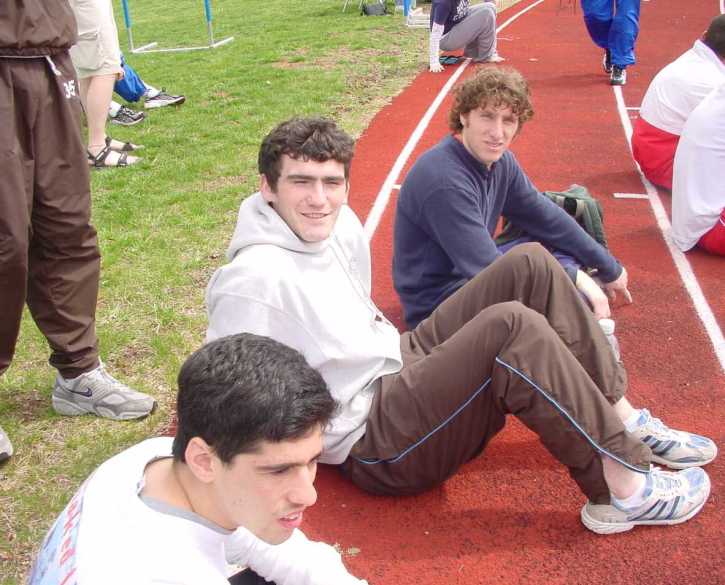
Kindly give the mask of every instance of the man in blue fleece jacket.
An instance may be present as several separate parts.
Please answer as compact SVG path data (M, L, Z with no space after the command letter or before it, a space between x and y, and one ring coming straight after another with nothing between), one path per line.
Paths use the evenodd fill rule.
M533 114L527 83L519 73L511 69L485 68L457 88L449 119L451 133L418 159L403 183L397 205L394 234L393 274L395 287L401 299L407 324L412 328L429 315L437 306L511 247L512 242L498 248L492 238L501 215L528 234L514 243L537 240L551 250L589 302L598 318L609 317L608 297L579 267L595 267L610 299L619 291L630 301L626 271L608 251L587 234L571 216L537 190L523 171L509 147L523 125Z

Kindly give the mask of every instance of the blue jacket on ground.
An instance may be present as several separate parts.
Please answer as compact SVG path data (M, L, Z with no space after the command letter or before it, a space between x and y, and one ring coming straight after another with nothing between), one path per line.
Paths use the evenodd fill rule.
M500 217L504 216L516 226L522 228L532 239L576 258L582 265L597 268L604 283L616 280L623 270L614 257L585 232L572 217L536 189L525 174L512 153L508 150L489 170L469 153L460 141L450 135L419 157L406 177L398 198L394 231L393 277L395 288L401 299L407 324L412 328L429 315L439 304L501 255L492 237Z

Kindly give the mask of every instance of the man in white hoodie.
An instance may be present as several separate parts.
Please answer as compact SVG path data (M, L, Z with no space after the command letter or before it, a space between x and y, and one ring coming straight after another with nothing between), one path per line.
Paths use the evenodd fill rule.
M372 302L370 250L359 220L346 204L354 142L331 121L322 119L292 119L277 126L263 141L259 154L260 190L242 203L226 266L216 271L206 292L209 316L208 340L243 331L266 335L299 350L324 377L341 408L324 432L321 462L338 465L356 485L375 494L414 494L441 483L481 451L505 424L505 415L513 413L535 432L553 455L566 466L588 500L582 509L582 522L597 533L622 532L640 524L670 524L687 521L701 509L709 494L710 481L700 466L713 460L718 450L710 439L670 429L646 410L634 409L625 397L626 373L614 356L595 318L560 265L539 245L526 243L498 259L443 303L413 330L401 335ZM676 473L650 467L651 460L681 470Z
M313 483L322 445L322 429L337 407L323 379L298 352L268 338L241 333L207 344L187 359L179 374L176 436L151 438L107 460L85 481L53 525L40 550L28 581L29 585L116 585L230 585L260 585L269 581L281 585L367 585L347 572L333 547L308 540L299 530L305 509L315 503L316 494ZM227 562L248 567L228 578Z

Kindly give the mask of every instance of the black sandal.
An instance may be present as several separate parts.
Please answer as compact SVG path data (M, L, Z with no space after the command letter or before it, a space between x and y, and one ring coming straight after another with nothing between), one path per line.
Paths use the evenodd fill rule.
M114 148L111 145L113 140L110 136L106 136L105 143L106 147L117 152L131 152L140 150L144 147L140 145L135 145L129 142L122 143L122 147L120 149Z
M128 154L127 152L119 153L119 157L115 164L110 165L105 163L109 154L114 151L109 146L105 146L95 157L89 150L87 154L89 165L96 169L112 168L117 167L124 167L128 166L127 158Z

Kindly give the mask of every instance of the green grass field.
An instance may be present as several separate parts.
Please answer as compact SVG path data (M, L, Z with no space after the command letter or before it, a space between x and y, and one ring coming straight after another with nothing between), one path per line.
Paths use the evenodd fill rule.
M143 124L130 128L107 126L113 137L145 145L142 163L134 167L92 173L93 221L98 230L103 261L97 320L102 356L113 375L158 399L158 412L142 422L119 423L90 417L69 418L56 415L49 404L54 371L47 365L48 346L27 314L24 320L15 360L0 382L0 422L15 444L16 454L0 471L0 584L20 583L49 524L81 482L99 463L131 444L162 431L170 421L175 395L175 376L183 359L202 343L205 329L204 288L213 270L222 262L241 198L257 190L256 153L261 138L278 122L296 114L333 116L350 134L359 135L374 114L427 65L427 30L405 28L402 16L360 17L355 0L344 14L341 0L239 2L235 0L214 1L215 38L235 37L232 43L216 49L183 53L127 54L128 60L148 82L188 96L185 106L151 111ZM161 47L207 43L202 0L131 0L135 46L156 40ZM122 48L127 46L119 2L115 1Z

